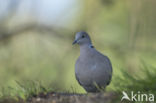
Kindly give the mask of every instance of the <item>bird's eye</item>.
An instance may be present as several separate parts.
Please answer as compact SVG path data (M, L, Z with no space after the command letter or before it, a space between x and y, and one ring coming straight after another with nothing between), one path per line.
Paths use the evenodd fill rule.
M82 39L83 38L86 36L82 35Z

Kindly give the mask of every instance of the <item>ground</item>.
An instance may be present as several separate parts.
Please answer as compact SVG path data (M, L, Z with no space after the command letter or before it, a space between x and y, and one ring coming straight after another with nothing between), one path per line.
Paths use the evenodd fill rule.
M96 93L82 94L66 93L60 93L50 92L52 93L42 94L42 93L37 96L32 97L27 100L28 101L19 100L18 102L14 100L8 99L6 99L0 102L1 103L113 103L113 100L115 100L117 96L116 95L115 93Z

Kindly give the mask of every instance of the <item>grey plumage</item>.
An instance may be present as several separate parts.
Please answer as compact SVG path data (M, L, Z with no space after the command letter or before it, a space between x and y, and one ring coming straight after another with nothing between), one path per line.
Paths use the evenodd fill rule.
M88 92L99 92L99 88L104 88L110 83L112 75L112 66L110 61L108 57L102 54L95 49L92 44L91 40L89 36L86 32L81 31L81 32L76 33L75 39L73 43L74 44L79 44L80 48L80 55L76 62L75 67L75 75L77 80L82 87ZM98 85L98 89L97 87Z

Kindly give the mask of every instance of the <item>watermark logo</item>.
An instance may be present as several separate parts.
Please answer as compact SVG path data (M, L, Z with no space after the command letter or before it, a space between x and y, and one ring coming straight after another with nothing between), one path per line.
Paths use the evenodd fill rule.
M127 94L127 93L123 91L122 94L123 92L123 96L121 100L121 101L125 99L130 101L130 99Z
M136 93L135 94L132 90L129 96L124 90L122 93L123 95L121 99L121 101L125 100L132 101L140 101L138 102L145 101L154 102L154 94L151 94L149 93L150 94L142 93L139 91Z

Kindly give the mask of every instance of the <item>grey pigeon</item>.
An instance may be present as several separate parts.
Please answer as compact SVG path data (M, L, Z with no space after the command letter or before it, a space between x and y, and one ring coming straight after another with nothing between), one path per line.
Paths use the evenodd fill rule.
M91 40L89 36L86 32L82 31L77 33L76 34L75 39L73 43L74 44L78 44L80 47L80 55L76 62L75 67L75 72L76 78L80 85L88 92L100 92L100 89L104 89L110 83L112 76L112 66L110 61L108 57L102 54L96 50L92 44Z

